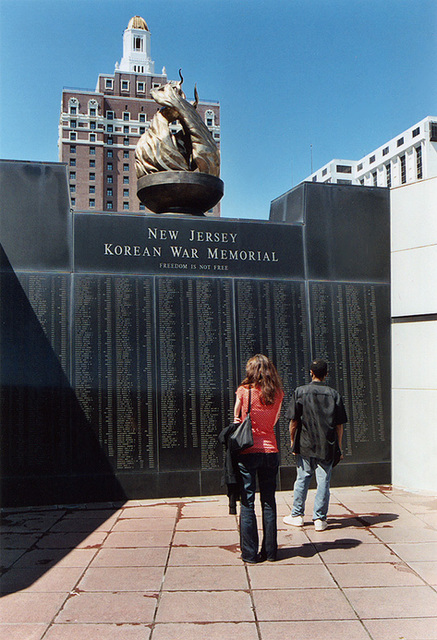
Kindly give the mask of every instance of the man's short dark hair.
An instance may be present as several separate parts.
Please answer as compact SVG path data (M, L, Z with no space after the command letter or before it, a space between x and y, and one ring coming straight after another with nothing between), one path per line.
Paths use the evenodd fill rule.
M327 363L325 360L321 359L314 359L311 364L310 369L313 374L319 379L323 379L327 375L328 367Z

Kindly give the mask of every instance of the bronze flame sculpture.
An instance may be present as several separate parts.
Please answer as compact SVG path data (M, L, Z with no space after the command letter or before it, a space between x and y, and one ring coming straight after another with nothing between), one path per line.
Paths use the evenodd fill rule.
M154 117L148 130L141 137L135 150L135 162L138 181L138 196L143 203L154 212L187 213L201 215L217 203L223 195L223 182L219 179L220 169L220 153L210 132L196 110L198 99L197 88L194 89L195 100L192 104L187 100L182 88L183 78L180 71L180 82L172 81L151 91L151 95L161 107Z

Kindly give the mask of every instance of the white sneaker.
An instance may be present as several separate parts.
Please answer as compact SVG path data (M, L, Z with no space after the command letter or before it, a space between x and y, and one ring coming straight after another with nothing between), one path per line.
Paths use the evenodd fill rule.
M324 531L328 526L327 521L325 520L317 519L315 520L314 521L315 531Z
M297 527L302 527L304 524L304 520L303 516L300 515L296 516L290 516L283 517L283 521L285 524Z

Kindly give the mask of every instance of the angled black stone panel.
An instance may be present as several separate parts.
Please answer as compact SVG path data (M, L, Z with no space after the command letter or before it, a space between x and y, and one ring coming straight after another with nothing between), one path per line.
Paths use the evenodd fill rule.
M17 270L30 269L46 271L71 269L71 218L67 179L67 169L65 165L54 163L38 163L0 160L0 240L12 267Z
M302 183L291 190L280 196L271 202L270 215L270 220L277 222L303 223L304 219L305 201L305 193L306 195L305 183Z
M304 183L272 202L270 216L272 220L277 220L278 210L283 220L295 224L304 224L304 241L306 260L306 278L310 280L326 280L378 282L390 282L390 228L389 189L348 185L312 183Z
M391 392L390 369L390 290L388 285L370 283L310 282L309 289L311 342L313 355L326 359L330 365L327 382L342 394L349 419L344 438L344 452L346 460L362 463L390 462L391 421L390 400Z
M87 418L70 384L68 377L70 358L70 326L68 312L70 305L70 275L62 273L15 273L0 246L0 307L1 311L0 338L1 361L0 366L1 391L0 400L1 436L0 449L1 487L2 506L54 504L104 500L111 494L115 500L125 497L99 444L94 427Z
M283 220L302 228L304 241L305 279L307 289L308 327L311 357L322 357L328 361L330 369L328 383L341 392L344 398L349 419L345 432L344 443L345 460L334 473L333 482L341 484L356 484L362 482L389 482L391 449L390 308L390 217L388 189L311 182L302 184L279 197L271 203L270 220ZM294 480L294 472L282 467L282 482ZM308 382L307 374L298 384Z
M342 185L325 185L306 183L305 214L307 265L307 278L318 280L359 280L367 282L390 282L390 234L389 189Z

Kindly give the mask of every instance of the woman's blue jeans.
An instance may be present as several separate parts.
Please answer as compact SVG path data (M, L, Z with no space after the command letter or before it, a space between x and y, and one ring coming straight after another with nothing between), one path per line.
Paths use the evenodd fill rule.
M279 458L278 453L247 453L239 456L238 463L241 479L240 539L240 544L243 561L255 562L258 558L259 541L255 509L256 479L258 479L262 512L263 540L261 550L261 556L268 560L275 560L277 552L277 517L275 495Z
M313 512L313 520L319 519L326 520L328 510L330 494L330 482L332 470L332 463L327 463L312 457L304 457L297 454L297 477L294 486L294 497L291 515L296 516L304 515L305 509L305 503L310 482L315 472L317 487Z

